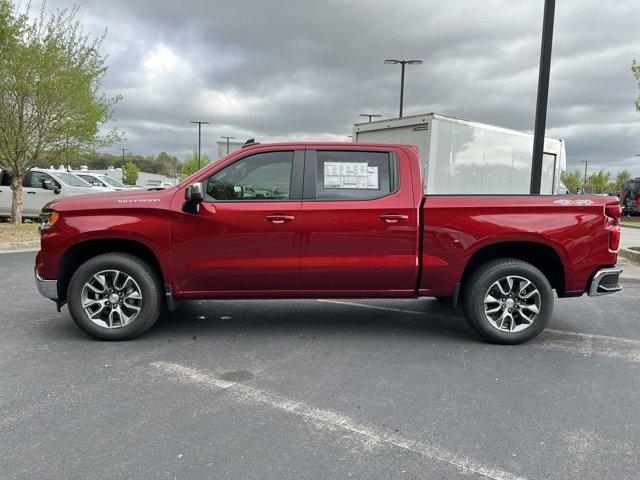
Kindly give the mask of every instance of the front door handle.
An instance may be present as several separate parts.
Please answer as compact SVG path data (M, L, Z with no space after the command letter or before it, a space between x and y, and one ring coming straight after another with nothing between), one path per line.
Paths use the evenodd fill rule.
M287 215L279 215L275 214L277 215L268 215L265 217L266 221L276 224L281 224L285 222L291 221L295 219L295 216Z
M385 215L380 215L379 219L382 221L389 223L398 223L398 221L404 220L408 220L408 215L394 214L383 214Z

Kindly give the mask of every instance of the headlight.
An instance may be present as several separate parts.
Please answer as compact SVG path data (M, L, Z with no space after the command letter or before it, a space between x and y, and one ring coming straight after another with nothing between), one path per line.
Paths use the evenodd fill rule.
M40 224L39 229L40 233L45 230L52 228L59 218L59 212L48 211L46 212L42 212L39 216L39 220Z

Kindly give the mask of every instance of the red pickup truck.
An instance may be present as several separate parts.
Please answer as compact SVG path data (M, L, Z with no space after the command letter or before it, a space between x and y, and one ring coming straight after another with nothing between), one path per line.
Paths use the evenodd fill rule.
M479 334L493 342L514 344L532 339L546 326L554 305L553 289L559 297L608 294L619 290L620 269L615 267L620 237L621 208L616 198L595 196L495 195L424 195L417 148L401 145L324 143L251 144L196 173L172 189L123 194L119 192L61 199L47 204L41 216L41 249L36 258L35 275L39 293L57 302L58 309L67 302L74 321L89 334L102 339L127 339L142 334L155 322L164 307L174 310L181 299L437 297L455 308L460 304L468 321Z

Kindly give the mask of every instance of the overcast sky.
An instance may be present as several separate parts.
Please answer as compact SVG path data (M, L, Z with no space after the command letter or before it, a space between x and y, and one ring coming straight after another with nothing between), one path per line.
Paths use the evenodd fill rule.
M406 68L405 115L436 112L527 131L533 131L543 4L543 0L458 0L449 2L425 0L317 1L295 0L271 1L79 0L81 19L89 31L109 30L103 49L108 56L109 70L104 83L106 93L124 95L115 112L117 127L126 133L126 145L133 153L156 154L163 150L181 157L197 143L196 129L189 120L211 121L203 132L203 149L215 155L215 140L229 134L243 140L254 136L258 141L324 139L347 141L358 113L379 113L386 117L397 116L400 68L383 64L384 58L420 58L425 65ZM640 57L640 0L559 0L557 6L547 135L566 139L569 168L578 167L580 160L588 160L595 168L628 169L640 176L640 116L632 102L640 94L630 70L631 59ZM65 0L49 0L50 11L74 4Z

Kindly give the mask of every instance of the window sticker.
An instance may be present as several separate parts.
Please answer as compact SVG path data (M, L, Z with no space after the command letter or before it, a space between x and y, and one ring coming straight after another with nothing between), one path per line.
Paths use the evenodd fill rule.
M367 162L324 162L324 176L323 185L325 189L379 189L378 166L369 166Z

